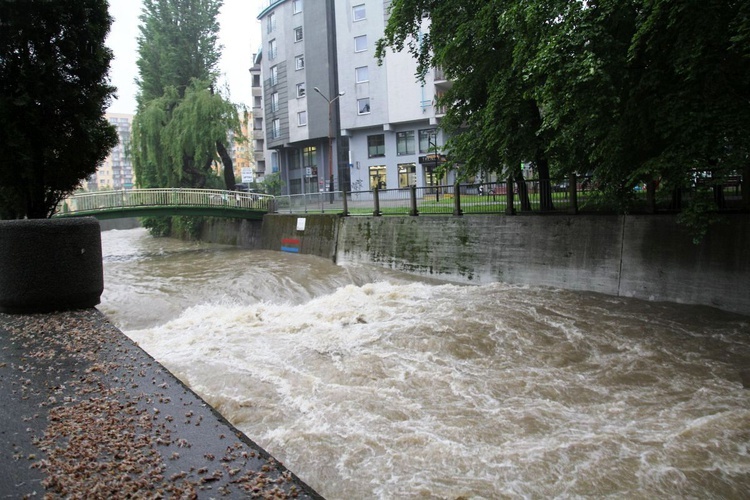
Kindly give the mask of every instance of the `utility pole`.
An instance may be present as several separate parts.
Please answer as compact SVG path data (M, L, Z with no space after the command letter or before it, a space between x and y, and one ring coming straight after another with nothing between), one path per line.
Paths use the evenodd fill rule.
M332 113L333 103L338 99L345 94L345 92L341 92L330 100L318 87L314 87L314 90L326 100L328 104L328 166L330 181L329 187L330 197L330 203L333 203L334 199L334 179L332 155Z

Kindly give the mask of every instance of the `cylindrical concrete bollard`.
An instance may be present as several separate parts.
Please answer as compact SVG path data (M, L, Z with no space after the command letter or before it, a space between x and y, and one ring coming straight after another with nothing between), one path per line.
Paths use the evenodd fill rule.
M68 310L92 307L98 304L103 290L103 271L100 226L95 218L0 220L0 312L22 314Z

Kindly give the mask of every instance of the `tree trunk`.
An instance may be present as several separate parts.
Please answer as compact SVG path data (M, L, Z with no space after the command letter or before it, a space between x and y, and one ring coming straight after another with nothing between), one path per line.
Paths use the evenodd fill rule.
M540 211L550 211L555 209L552 201L552 193L550 175L549 164L547 159L541 151L536 154L535 162L539 178L540 188L539 196L540 198Z
M210 168L211 159L210 157L204 166L204 171L200 170L195 167L195 158L186 154L183 157L183 172L190 176L186 186L184 180L181 183L183 187L194 188L201 188L205 187L206 181L206 177L204 173L206 171Z
M218 140L216 142L217 151L222 161L223 167L223 175L227 191L228 190L235 190L235 179L232 159L229 155L224 144Z
M532 210L530 201L529 196L528 187L523 176L523 173L519 171L516 175L515 179L518 191L521 208L521 212L529 212Z

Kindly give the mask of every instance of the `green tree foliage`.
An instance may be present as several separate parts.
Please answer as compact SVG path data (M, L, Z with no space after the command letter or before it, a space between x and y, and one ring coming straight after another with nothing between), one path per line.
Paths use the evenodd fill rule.
M378 42L378 57L384 57L387 48L410 50L419 60L421 76L433 66L442 67L454 85L439 101L449 109L441 125L452 137L447 144L468 174L484 169L508 175L520 160L535 161L540 168L548 161L551 175L593 172L603 189L626 205L635 185L644 182L658 182L667 191L694 181L698 172L708 171L709 183L720 184L724 178L744 168L747 180L750 146L750 31L748 2L737 0L598 0L580 1L558 0L515 1L505 0L394 0L384 38ZM424 23L423 14L429 14L430 23Z
M384 58L388 46L400 51L406 48L419 60L418 74L422 79L433 66L441 68L453 85L439 100L438 104L448 107L440 126L451 136L447 145L454 164L459 164L463 175L473 175L483 171L495 172L504 177L520 177L521 161L534 161L540 178L546 179L542 186L542 208L552 208L549 165L547 154L548 136L541 131L541 110L532 92L538 83L536 76L528 72L534 52L528 48L537 45L541 32L521 2L494 0L441 1L437 0L405 0L393 2L390 18L383 38L377 42L377 57ZM431 24L425 24L423 13L429 13Z
M216 19L222 4L222 0L145 0L141 20L139 46L138 110L134 119L132 151L137 180L141 187L205 187L213 185L211 165L216 160L223 161L226 189L234 189L234 177L232 163L225 146L228 131L233 130L236 137L242 137L237 108L215 90L217 77L216 67L220 56L220 48L217 44L218 23Z
M103 116L115 89L106 82L112 53L104 44L111 23L106 0L26 0L0 2L0 163L0 218L43 218L52 215L61 199L73 192L83 179L93 174L118 141L116 131Z
M280 174L277 172L275 173L268 174L264 176L263 186L264 192L276 196L280 196L284 185L284 181L281 178Z

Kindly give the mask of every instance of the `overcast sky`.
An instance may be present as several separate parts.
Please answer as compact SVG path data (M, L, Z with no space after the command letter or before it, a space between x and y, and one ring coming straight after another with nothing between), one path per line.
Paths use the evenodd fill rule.
M248 71L251 65L252 54L257 53L260 46L260 25L256 18L259 11L259 3L251 0L224 0L219 17L220 27L219 42L223 47L220 65L220 87L225 82L229 84L230 97L233 102L251 105L251 79ZM117 98L113 101L108 111L120 113L135 113L135 95L137 90L134 80L137 76L137 36L142 5L140 0L109 0L111 14L114 19L106 44L114 51L114 58L111 64L110 75L112 84L117 87Z

